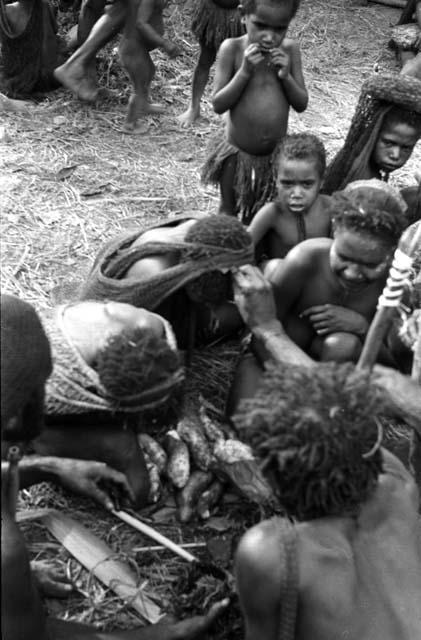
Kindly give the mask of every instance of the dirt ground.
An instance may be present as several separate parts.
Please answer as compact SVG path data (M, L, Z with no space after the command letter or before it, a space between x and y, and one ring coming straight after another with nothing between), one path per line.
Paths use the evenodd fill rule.
M176 119L188 104L192 71L199 50L190 32L190 3L184 0L170 0L166 11L168 36L183 48L183 57L170 61L159 50L152 54L158 68L151 96L168 107L165 116L146 118L143 134L130 137L122 132L129 92L128 81L119 66L114 43L101 54L98 68L101 86L111 89L114 96L87 107L62 88L48 95L29 115L1 114L0 165L0 202L2 233L2 290L18 295L40 308L50 306L80 283L101 243L120 231L149 223L160 217L195 211L215 213L219 199L216 190L201 186L199 177L207 142L220 124L210 105L210 84L202 104L202 118L192 129L182 129ZM323 139L330 157L340 146L347 131L363 80L375 71L397 72L396 62L387 45L391 25L397 22L399 11L359 0L304 0L291 29L301 42L305 76L311 100L305 114L291 116L290 131L312 130ZM22 508L52 506L70 513L103 538L118 552L129 554L132 547L149 544L124 526L83 502L43 484L21 495ZM187 576L185 564L166 553L133 555L149 585L158 593L163 609L188 615L195 599L204 607L210 602L209 596L222 593L207 580L199 598L195 590L183 597ZM96 623L101 627L131 627L138 623L136 616L116 602L109 592L91 580L88 598L76 597L66 604L50 601L49 610L62 617ZM40 525L24 526L32 555L74 562ZM220 515L231 520L228 530L231 544L258 514L249 514L245 522L242 504L236 506L238 518L233 516L233 507L225 504ZM180 542L209 540L216 532L206 533L202 527L188 528L172 523L163 530ZM414 168L421 163L421 147L419 143L410 161L392 180L399 186L414 184ZM210 636L217 639L242 637L237 609L232 616L235 632L227 634L227 621ZM60 15L60 27L71 25L71 16Z

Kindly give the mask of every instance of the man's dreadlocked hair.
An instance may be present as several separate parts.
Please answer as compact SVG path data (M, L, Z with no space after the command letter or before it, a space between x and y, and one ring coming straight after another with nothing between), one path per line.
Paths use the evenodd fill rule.
M166 381L173 374L181 367L180 355L170 347L164 338L157 337L150 328L138 328L123 331L110 337L105 346L98 355L95 367L102 385L110 395L117 399L144 391Z
M263 382L253 399L243 401L234 419L242 437L250 443L254 452L262 461L262 467L278 494L281 504L289 515L300 520L306 520L327 516L342 516L355 512L375 488L382 465L377 417L381 410L380 394L369 384L369 373L356 371L352 364L322 363L316 368L307 368L284 364L270 368L265 374Z
M252 239L242 223L232 216L222 215L210 216L196 222L187 233L185 238L185 242L197 243L200 247L210 245L235 250L241 250L252 245ZM232 288L230 275L215 270L201 276L186 286L186 291L191 299L197 302L216 304L232 298ZM219 267L215 263L215 268Z
M404 210L405 203L400 204L400 196L392 194L392 189L383 183L382 189L377 190L375 185L381 181L372 180L351 183L344 192L336 192L333 196L333 228L343 227L358 232L372 235L391 246L396 246L404 228L408 225ZM373 183L373 187L368 184L357 187L357 183ZM351 187L355 185L355 190Z
M269 4L281 6L286 4L291 7L291 19L295 16L300 4L300 0L240 0L240 4L244 15L248 15L255 12L257 4Z
M283 158L295 160L315 160L320 177L323 178L326 168L326 152L322 141L316 135L309 133L298 133L285 136L282 141L279 150L279 163Z

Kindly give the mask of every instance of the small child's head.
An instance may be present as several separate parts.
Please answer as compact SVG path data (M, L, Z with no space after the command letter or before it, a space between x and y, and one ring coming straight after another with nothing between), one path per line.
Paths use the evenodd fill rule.
M268 370L253 399L242 402L238 413L234 418L242 439L248 442L262 462L262 469L278 495L281 504L288 514L300 520L307 520L328 516L343 516L354 513L374 490L382 465L380 446L381 436L377 416L381 410L381 397L370 384L370 372L357 372L352 364L322 363L316 368L299 367L294 365L274 366Z
M333 222L334 240L330 250L330 266L342 286L347 290L354 293L374 281L384 277L390 265L394 250L406 225L405 204L397 193L385 183L377 180L351 182L345 190L334 195L333 211L334 209Z
M299 133L286 136L281 143L279 155L277 181L277 201L283 211L289 211L293 213L307 213L317 199L326 168L326 157L324 145L315 135L307 133Z
M242 21L245 26L249 42L260 44L263 51L279 47L282 43L287 31L288 27L298 8L300 0L243 0L239 6L242 16Z
M371 158L371 163L375 169L384 171L388 173L400 168L406 163L411 155L415 145L421 136L421 115L398 107L394 106L385 115Z

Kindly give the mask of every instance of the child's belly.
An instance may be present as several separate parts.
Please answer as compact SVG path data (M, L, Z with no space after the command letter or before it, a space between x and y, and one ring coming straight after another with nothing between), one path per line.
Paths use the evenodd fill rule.
M280 83L277 79L273 71L268 74L264 73L262 78L250 81L239 102L230 112L228 120L228 140L240 149L252 155L266 155L272 152L278 143L286 134L288 122L289 106L286 96Z

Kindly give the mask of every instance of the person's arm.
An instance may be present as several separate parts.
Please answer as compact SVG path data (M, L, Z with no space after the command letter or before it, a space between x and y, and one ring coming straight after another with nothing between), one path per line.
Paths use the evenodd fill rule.
M393 369L379 365L375 365L373 369L372 380L373 384L385 392L385 413L391 416L403 419L421 436L421 388L414 380Z
M272 523L264 522L247 531L241 540L236 553L235 564L235 575L237 591L245 623L245 640L279 640L279 624L282 605L280 601L281 592L280 575L281 566L279 554L279 539L271 543L273 536L268 536ZM276 554L272 553L275 546Z
M163 49L170 57L174 57L180 53L179 47L162 36L156 31L150 23L150 20L153 14L156 0L141 0L140 5L138 9L136 22L137 30L141 36L155 47Z
M254 346L262 362L271 361L278 363L285 363L300 364L304 366L314 366L315 362L290 339L285 332L281 323L276 316L275 302L272 289L268 281L256 266L246 265L238 269L233 275L235 301L238 309L245 323L250 329L254 338Z
M256 44L249 45L244 53L243 61L238 71L235 71L236 41L232 39L228 39L222 43L217 56L215 71L215 75L213 97L212 101L214 110L217 114L221 114L231 109L236 105L240 98L251 77L254 68L263 58L259 48Z
M273 227L274 219L276 215L276 206L272 203L267 203L257 212L247 230L252 237L255 248L269 230Z
M272 62L278 69L278 76L282 84L290 105L299 113L304 111L307 107L308 103L308 93L305 85L302 67L301 56L298 43L291 40L285 48L275 49L272 55Z
M111 487L115 488L118 494L127 496L130 500L134 500L133 492L129 485L125 475L113 469L103 462L62 458L47 456L32 455L23 457L19 464L20 489L44 481L50 481L58 483L74 492L87 496L95 500L108 510L113 510L115 506L107 488Z

